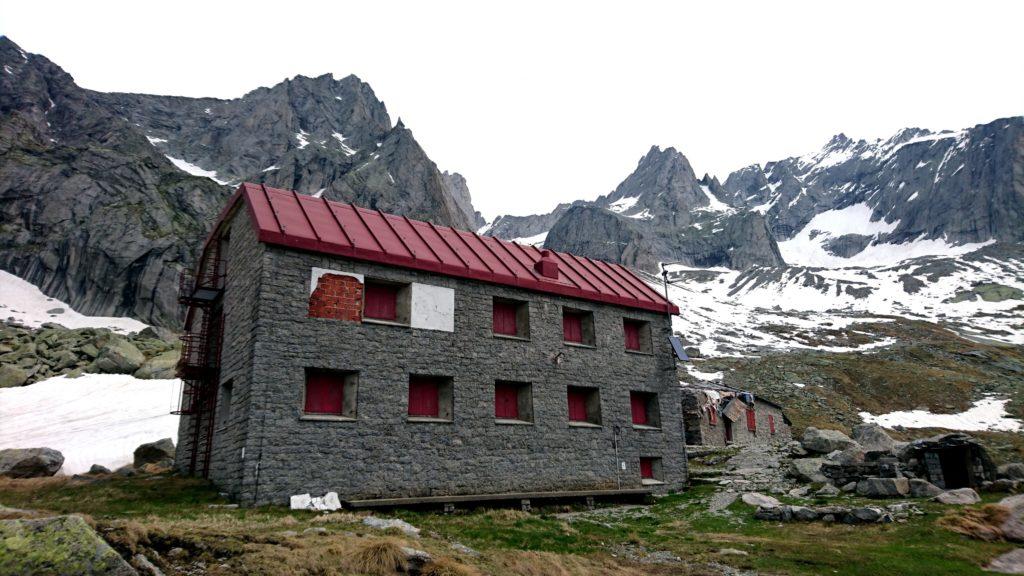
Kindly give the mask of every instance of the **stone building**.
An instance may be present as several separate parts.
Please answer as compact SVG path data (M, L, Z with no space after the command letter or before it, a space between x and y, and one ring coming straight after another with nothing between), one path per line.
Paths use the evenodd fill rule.
M760 443L787 442L792 439L791 424L780 405L755 395L728 387L705 382L698 384L689 384L682 387L682 399L685 423L685 436L687 445L719 446Z
M670 336L670 315L679 311L625 267L518 244L264 186L244 183L230 200L205 245L195 273L182 276L181 300L189 306L180 372L183 382L177 462L184 472L207 476L243 504L285 503L292 494L337 492L343 501L366 504L383 499L492 496L496 494L595 494L663 492L682 488L687 477L681 399Z

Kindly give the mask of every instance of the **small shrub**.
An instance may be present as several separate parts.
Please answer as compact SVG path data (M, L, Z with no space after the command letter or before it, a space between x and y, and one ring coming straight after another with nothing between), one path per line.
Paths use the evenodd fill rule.
M362 520L362 516L348 512L336 512L317 516L311 519L311 522L318 523L360 523Z
M960 510L946 515L938 520L939 525L958 533L977 539L985 541L995 541L1003 538L1001 527L1009 516L1010 511L1004 507L992 504L988 504L979 509L970 509Z
M407 567L407 557L398 541L390 539L378 539L360 543L351 554L348 559L350 569L355 572L383 576L405 571Z

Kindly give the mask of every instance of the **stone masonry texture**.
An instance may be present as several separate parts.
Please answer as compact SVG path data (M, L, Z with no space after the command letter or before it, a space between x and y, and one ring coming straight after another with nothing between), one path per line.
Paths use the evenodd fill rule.
M218 424L211 461L211 478L244 505L286 503L291 494L338 492L343 499L641 487L639 458L661 458L659 491L680 490L687 480L681 398L671 346L668 316L589 301L540 294L509 287L259 244L246 216L231 220L224 307L225 323L221 384L232 382L231 408L218 404ZM368 279L396 282L419 282L455 290L455 332L309 317L310 274L313 267L363 275ZM302 415L305 368L325 368L358 373L356 419L314 419ZM415 422L407 416L409 375L441 376L452 379L454 411L451 422ZM533 423L501 424L494 417L495 381L526 382L532 386ZM495 297L528 302L530 339L496 338L492 333L492 304ZM602 422L598 427L571 426L568 421L567 386L598 387ZM594 314L596 347L565 345L562 336L562 307L588 310ZM661 428L648 430L631 425L629 391L658 393ZM622 323L625 317L649 322L653 345L652 354L625 351ZM182 417L183 432L192 418Z

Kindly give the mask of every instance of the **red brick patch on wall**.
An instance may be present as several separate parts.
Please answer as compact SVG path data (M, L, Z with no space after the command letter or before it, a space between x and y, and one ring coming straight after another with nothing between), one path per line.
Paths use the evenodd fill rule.
M325 318L355 322L360 322L363 296L363 285L356 277L328 273L320 276L316 287L309 299L308 317Z

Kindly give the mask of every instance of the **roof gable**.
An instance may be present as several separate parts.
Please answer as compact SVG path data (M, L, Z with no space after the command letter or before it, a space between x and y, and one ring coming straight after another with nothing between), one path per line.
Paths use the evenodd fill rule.
M678 313L678 309L628 269L620 265L524 245L365 208L256 184L242 183L220 216L222 221L239 201L244 201L260 241L269 244L465 278L531 290L652 311ZM544 255L558 263L558 277L547 277L536 270L535 265Z

